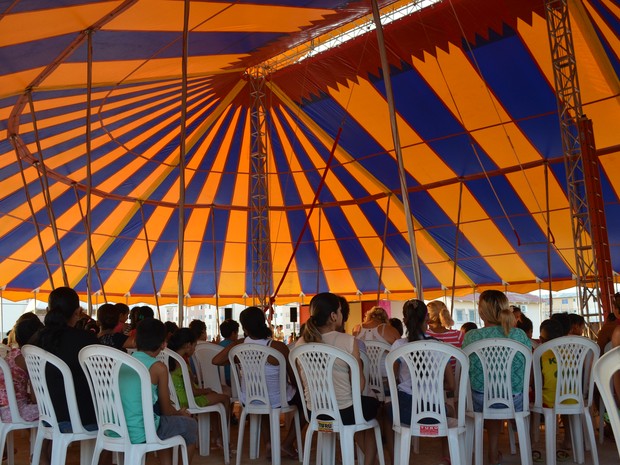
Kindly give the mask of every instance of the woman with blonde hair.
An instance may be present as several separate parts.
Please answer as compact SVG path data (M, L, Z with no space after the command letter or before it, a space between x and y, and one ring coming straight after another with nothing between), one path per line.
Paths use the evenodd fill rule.
M503 292L496 290L486 290L480 294L478 307L479 315L484 324L482 328L469 331L465 335L462 346L463 348L477 341L492 338L507 338L512 339L525 345L531 350L531 342L523 330L515 327L515 317L509 305L508 299ZM484 377L480 359L473 355L470 359L470 367L469 371L474 411L482 412L484 392ZM512 366L512 387L515 410L520 412L523 407L524 387L527 388L529 380L523 380L523 356L517 354ZM489 446L488 463L491 465L500 464L502 456L498 448L498 443L500 428L500 420L487 420L485 424L487 429Z
M442 301L436 300L427 304L428 312L428 327L427 334L436 339L450 344L458 348L462 346L464 335L464 333L458 330L454 330L450 329L454 324L450 311Z
M389 322L389 318L387 312L382 307L376 306L368 311L365 316L364 321L353 329L353 336L363 341L380 341L391 345L400 338L399 332Z

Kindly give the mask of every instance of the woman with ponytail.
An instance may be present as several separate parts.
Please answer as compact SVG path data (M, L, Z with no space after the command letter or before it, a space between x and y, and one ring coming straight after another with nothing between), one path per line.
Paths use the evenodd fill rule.
M428 325L428 335L436 339L450 344L458 348L462 346L464 335L464 333L458 330L449 329L455 324L449 311L443 301L435 300L427 304L429 320Z
M486 290L480 294L478 308L480 317L484 324L482 328L466 332L462 346L463 348L477 341L492 338L509 338L521 343L531 349L531 341L521 329L515 327L515 317L509 305L508 299L503 292L496 290ZM471 385L474 411L482 412L484 387L484 377L480 360L477 356L471 356L470 361L470 368L469 373ZM517 355L512 365L512 386L515 410L521 411L523 407L523 387L529 385L529 380L523 380L523 359L522 355ZM493 465L501 463L501 453L498 449L498 442L500 427L500 420L486 420L489 444L489 464Z
M308 343L324 343L336 347L353 355L359 364L360 380L360 388L364 389L365 383L359 349L354 337L348 334L340 332L343 324L343 317L340 298L334 294L326 292L315 295L309 303L310 317L306 322L301 338L297 341L296 346ZM333 380L340 413L343 424L348 425L355 424L350 376L348 366L342 361L338 360L334 366ZM375 463L377 453L373 430L369 429L356 434L356 441L358 445L364 452L364 465L371 465ZM379 402L375 397L361 396L364 419L369 420L375 418L378 412Z
M87 381L78 359L79 351L84 347L98 342L95 332L74 328L81 315L81 310L78 295L71 287L59 287L50 293L48 301L48 310L44 320L44 327L37 332L29 342L57 356L67 364L71 371L75 388L75 393L82 422L87 429L97 429L93 403ZM50 368L47 379L48 385L55 411L61 430L71 432L71 426L62 376L58 370Z

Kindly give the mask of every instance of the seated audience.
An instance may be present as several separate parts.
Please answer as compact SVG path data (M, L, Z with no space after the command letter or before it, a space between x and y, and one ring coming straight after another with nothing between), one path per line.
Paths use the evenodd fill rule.
M120 350L125 351L124 346L128 336L120 332L116 332L116 328L118 325L120 311L118 307L113 304L107 303L100 306L97 311L97 319L99 327L99 332L97 336L100 344L109 346Z

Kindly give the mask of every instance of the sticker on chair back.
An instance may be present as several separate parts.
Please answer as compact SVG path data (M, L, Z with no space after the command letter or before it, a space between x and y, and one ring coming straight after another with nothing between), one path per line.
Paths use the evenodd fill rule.
M318 430L319 432L328 433L332 433L333 431L333 421L329 420L318 420Z
M426 436L437 436L439 433L439 426L435 425L420 425L420 434Z

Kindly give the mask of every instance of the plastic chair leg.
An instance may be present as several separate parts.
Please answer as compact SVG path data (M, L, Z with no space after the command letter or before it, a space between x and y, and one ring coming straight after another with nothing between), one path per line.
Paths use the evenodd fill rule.
M272 465L281 465L280 434L280 410L278 409L276 410L272 410L269 415L270 427L271 457L271 461Z
M585 460L584 453L584 440L583 429L581 421L581 415L570 415L569 417L571 438L574 457L575 462L579 464L583 464Z
M509 441L510 451L511 455L516 455L516 447L515 432L511 422L509 420L507 423L507 429L509 437Z
M454 431L449 431L447 438L449 449L450 459L450 463L459 464L464 463L463 461L465 456L464 435L459 435Z
M237 452L236 465L241 465L241 459L243 447L245 424L247 415L244 409L240 416L238 432L237 447Z
M591 448L591 453L592 457L593 465L599 465L598 453L597 448L595 437L595 433L594 426L592 418L588 411L584 416L584 421L586 428L586 433L585 437L589 440Z
M484 427L483 429L484 420L481 414L475 414L475 430L474 434L475 450L474 454L475 456L475 465L483 465L483 443Z
M529 417L517 417L516 420L517 433L519 438L519 444L521 464L524 465L532 465L532 452L530 440L528 423L529 421Z
M545 420L545 435L546 457L546 465L556 465L556 425L557 419L554 410L550 409L551 410L545 410L544 414Z
M211 413L204 413L197 415L198 424L199 446L199 454L202 456L208 456L210 453L210 428L211 424L210 419Z
M395 434L395 443L397 440L397 444L395 444L395 450L399 451L398 456L395 451L395 453L395 457L400 457L400 464L408 464L409 462L411 447L411 439L412 437L409 428L402 428L400 433Z
M88 440L84 440L80 441L80 461L81 465L89 465L92 463L92 459L95 446L95 439ZM65 462L60 462L63 463Z
M39 426L35 439L34 450L33 448L32 459L32 464L36 464L40 463L40 458L42 447L44 437L43 436L43 432L41 427Z
M220 421L220 425L222 433L222 438L224 453L224 460L226 465L230 465L230 443L229 422L226 415L226 411L224 407L219 411ZM209 443L207 446L210 447Z
M261 423L261 416L256 414L250 414L250 459L257 459L259 456L260 443Z
M379 426L377 426L372 429L374 429L376 445L377 455L379 461L379 465L385 465L385 459L383 451L383 445L382 441L381 430Z

